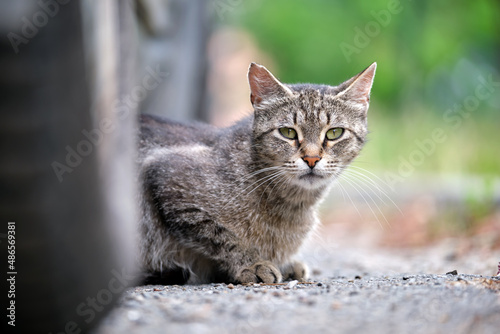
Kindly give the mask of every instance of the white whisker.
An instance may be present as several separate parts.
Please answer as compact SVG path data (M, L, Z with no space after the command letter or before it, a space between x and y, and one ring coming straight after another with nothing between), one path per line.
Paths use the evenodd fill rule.
M362 198L364 201L368 206L373 215L377 220L377 221L383 229L383 225L381 224L379 219L372 206L369 202L365 196L368 196L373 204L374 204L384 219L386 223L390 226L390 224L383 213L380 209L379 207L368 192L359 185L355 180L351 179L350 179L348 174L342 174L343 179L353 187L358 193ZM362 192L357 188L359 188L364 192L360 193Z
M282 173L275 178L283 178L278 180L270 191L268 195L268 197L270 197L273 191L280 183L285 184L287 183L284 181L288 181L286 173L286 171L282 171L284 172ZM259 206L265 192L269 186L270 186L272 181L271 181L267 187L264 190L259 200ZM279 188L278 189L279 191Z
M229 201L219 210L223 210L237 198L247 190L256 184L257 184L248 194L252 193L254 191L268 180L281 172L280 170L276 171L275 171L270 174L258 179L252 183L242 190L237 189L251 178L249 177L248 177L238 185L235 191L238 191L237 195L233 192L230 197ZM253 176L254 176L265 171L278 169L280 167L271 167L259 171L254 174Z
M387 206L389 205L386 200L387 199L389 199L395 207L399 209L397 206L381 188L369 178L363 174L355 171L346 170L343 172L347 175L351 176L353 179L356 178L360 179L361 182L369 188L372 192L383 204ZM383 195L383 197L379 195L379 193ZM386 199L384 199L385 196Z
M353 173L357 175L362 177L374 186L379 192L383 194L384 197L388 199L391 203L400 213L400 214L404 215L402 211L399 207L390 197L385 190L370 177L366 175L359 171L353 170L348 169L352 167L357 168L367 173L368 173L378 179L383 185L388 187L388 185L376 175L367 170L364 169L356 166L348 166L350 167L344 171L348 173ZM388 205L383 199L379 197L379 198L384 204Z
M337 183L340 187L345 200L344 192L346 194L351 203L354 207L360 218L361 217L362 217L361 213L357 207L355 203L352 199L348 192L341 183L342 179L341 179L340 175L336 175L337 177Z

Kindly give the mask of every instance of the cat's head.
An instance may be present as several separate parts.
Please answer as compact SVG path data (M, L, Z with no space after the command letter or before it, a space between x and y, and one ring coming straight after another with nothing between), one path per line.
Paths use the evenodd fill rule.
M366 139L367 131L367 112L369 105L370 93L376 68L376 62L354 77L337 86L305 84L290 85L281 83L263 66L253 63L249 67L248 79L251 91L251 101L255 111L253 129L255 151L260 161L278 176L307 189L317 189L325 186L337 177L341 172L359 153Z

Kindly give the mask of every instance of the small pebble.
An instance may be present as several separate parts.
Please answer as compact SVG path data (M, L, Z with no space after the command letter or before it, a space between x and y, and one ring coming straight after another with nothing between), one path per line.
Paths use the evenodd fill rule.
M446 275L458 275L458 274L457 270L452 270L454 271L447 272Z
M135 310L130 310L132 311L128 311L127 316L127 318L131 321L138 321L140 318L140 314L139 312Z
M290 281L285 287L287 289L291 289L295 287L298 283L298 280L292 280L294 281Z
M276 297L280 297L283 296L283 292L277 291L275 291L271 294Z
M304 297L299 297L299 302L300 302L306 305L311 306L315 304L315 301L311 299Z
M234 289L234 285L231 283L230 282L227 286L227 288L232 289Z
M321 270L317 269L313 269L312 271L312 275L314 276L318 276L321 275L322 271L321 273Z
M342 306L343 305L339 302L334 302L331 304L331 308L335 310L337 310L341 308Z

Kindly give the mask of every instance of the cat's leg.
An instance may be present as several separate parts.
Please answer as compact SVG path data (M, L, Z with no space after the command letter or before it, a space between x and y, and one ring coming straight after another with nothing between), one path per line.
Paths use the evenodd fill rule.
M278 283L282 281L282 274L271 262L267 261L261 261L256 263L251 266L242 268L236 276L237 281L241 283L261 282L266 283Z
M235 234L212 218L207 213L195 208L187 208L167 211L162 214L165 230L169 236L173 238L181 245L194 251L194 254L198 254L211 260L218 266L213 271L221 271L227 273L228 280L237 283L259 282L270 283L276 283L281 281L282 277L280 271L270 262L261 260L256 249L246 249L239 241ZM191 269L196 273L196 267Z
M275 265L261 258L257 249L245 247L236 234L222 224L214 217L178 193L171 192L169 176L165 171L168 161L151 162L143 171L143 176L145 196L151 205L151 209L157 211L154 215L157 219L158 233L164 233L168 238L172 238L179 247L191 250L192 256L199 256L208 259L217 266L212 272L223 272L230 282L241 283L257 282L276 283L282 281L282 275ZM200 277L208 277L204 268L199 269L205 272L197 273L196 268L190 267L194 274ZM196 265L196 259L187 259L186 263Z
M294 280L305 281L308 277L308 270L307 266L303 263L295 260L282 267L281 270L283 278L283 280Z

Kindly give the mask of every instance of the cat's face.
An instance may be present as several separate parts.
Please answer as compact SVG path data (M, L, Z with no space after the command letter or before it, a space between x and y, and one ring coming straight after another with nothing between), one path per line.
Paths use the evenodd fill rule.
M293 184L309 189L321 188L332 182L341 172L359 153L365 141L367 130L366 114L368 107L370 90L375 70L375 63L357 76L336 87L320 85L283 85L262 66L252 63L249 73L249 81L252 92L251 99L255 109L254 126L254 144L260 160L271 167L276 176Z

